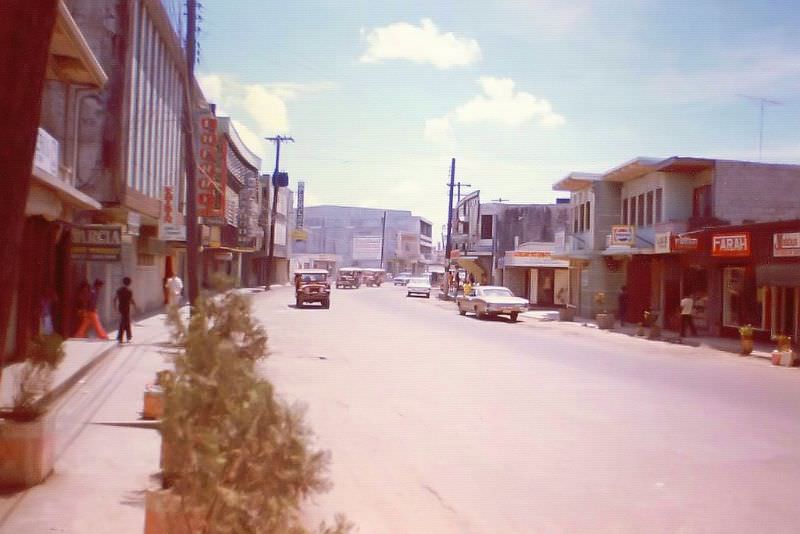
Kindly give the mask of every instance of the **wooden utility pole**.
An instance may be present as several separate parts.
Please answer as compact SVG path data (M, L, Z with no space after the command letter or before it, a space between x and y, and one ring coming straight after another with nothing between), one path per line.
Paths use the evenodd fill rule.
M199 237L197 213L197 165L195 157L195 138L193 113L195 100L194 81L194 69L196 58L196 44L197 0L187 0L186 66L184 110L183 117L184 128L186 185L187 200L186 205L187 274L187 284L189 300L191 310L199 293L198 270L200 261L199 246Z
M25 219L25 208L31 182L31 175L40 119L43 89L49 54L49 48L58 8L58 0L3 0L0 33L3 45L0 49L0 104L5 118L0 126L0 159L3 163L4 191L0 208L0 268L0 379L5 359L5 349L11 313L19 276L19 263Z
M265 138L276 143L276 153L275 168L271 180L273 188L273 199L271 209L270 227L268 256L267 259L265 281L265 290L270 290L270 281L272 274L272 265L274 257L274 247L275 227L279 189L278 175L279 171L280 147L282 142L286 141L290 142L294 142L294 138L277 135L278 136Z

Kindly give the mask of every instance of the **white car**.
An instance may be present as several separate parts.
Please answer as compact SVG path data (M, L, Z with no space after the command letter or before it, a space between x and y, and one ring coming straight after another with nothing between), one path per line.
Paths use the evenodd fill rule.
M407 289L407 296L411 296L413 294L422 295L430 299L431 287L427 277L412 277L406 285Z
M481 319L487 316L508 315L512 322L516 322L519 313L527 311L529 304L527 300L516 296L507 288L499 286L477 286L467 295L462 295L457 298L458 311L461 315L465 315L469 312L475 313L476 317Z
M402 272L393 278L393 282L395 286L400 285L406 285L409 281L411 277L411 273L406 272Z

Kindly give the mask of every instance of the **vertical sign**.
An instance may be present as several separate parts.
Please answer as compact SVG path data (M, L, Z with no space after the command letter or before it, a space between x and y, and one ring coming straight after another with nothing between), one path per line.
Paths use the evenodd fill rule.
M217 130L217 120L213 115L205 114L200 117L199 132L197 202L198 208L197 212L200 217L220 218L224 216L225 210L225 191L227 170L226 165L226 150L227 144L224 136L218 135Z
M302 229L304 224L304 197L305 181L298 181L297 197L296 220L296 229Z

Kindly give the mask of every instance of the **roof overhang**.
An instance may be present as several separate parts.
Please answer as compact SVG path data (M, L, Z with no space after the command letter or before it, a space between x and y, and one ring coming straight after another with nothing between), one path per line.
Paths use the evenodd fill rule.
M653 254L655 249L624 246L611 246L601 252L601 255L606 256L630 256L642 254Z
M629 161L609 171L602 176L605 181L626 182L643 176L651 172L668 172L688 174L692 174L714 166L715 160L711 159L674 156L666 159L648 158L637 158Z
M63 1L59 0L57 16L51 37L49 49L49 58L47 70L47 78L99 88L104 86L108 78Z
M594 182L601 180L603 175L594 173L572 172L554 184L551 188L555 191L566 191L575 192L586 188Z

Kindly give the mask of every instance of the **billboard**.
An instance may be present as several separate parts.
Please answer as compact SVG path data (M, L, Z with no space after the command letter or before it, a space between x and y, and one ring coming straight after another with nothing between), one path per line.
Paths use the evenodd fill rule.
M370 236L366 237L353 237L353 260L381 260L382 244L382 238L379 236Z
M200 114L197 158L198 164L197 187L197 213L198 217L217 218L225 217L225 195L227 171L226 158L227 143L223 135L218 134L217 129L218 121L211 113Z

